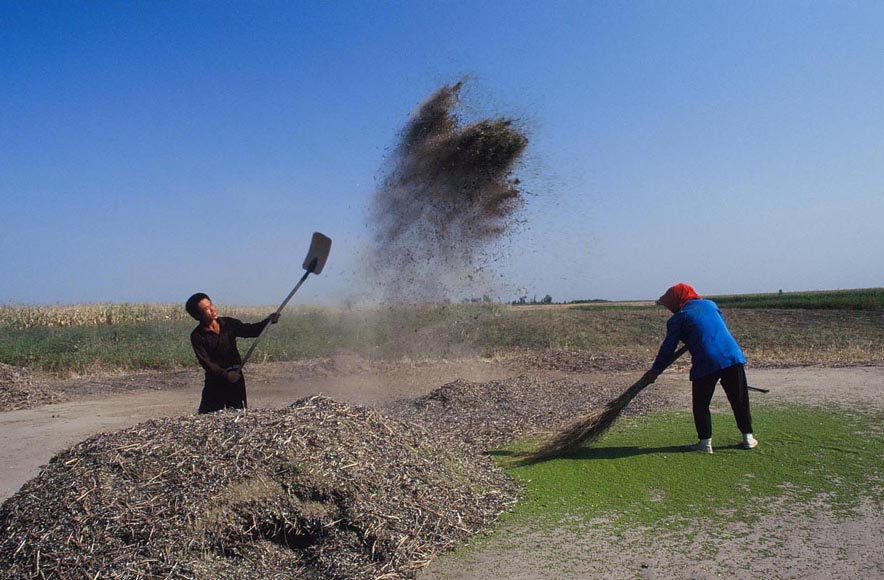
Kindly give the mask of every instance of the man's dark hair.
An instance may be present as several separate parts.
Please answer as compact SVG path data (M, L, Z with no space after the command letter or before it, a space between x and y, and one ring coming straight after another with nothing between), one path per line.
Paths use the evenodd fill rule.
M202 313L198 306L199 302L205 299L212 300L205 293L197 292L187 299L185 306L186 311L195 319L202 322Z

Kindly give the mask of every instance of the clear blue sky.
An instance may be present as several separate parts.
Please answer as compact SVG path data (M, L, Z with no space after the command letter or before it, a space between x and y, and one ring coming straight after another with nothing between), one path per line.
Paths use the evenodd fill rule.
M500 298L550 294L557 300L654 298L677 280L692 283L701 294L884 287L884 5L876 1L696 2L405 1L401 2L0 2L0 303L178 302L200 289L220 303L276 304L295 283L311 232L319 229L335 240L324 274L304 285L297 302L332 302L361 296L360 253L367 242L366 210L398 132L418 103L441 85L471 76L465 99L471 113L520 117L533 138L520 174L531 192L523 230L506 240L505 258L498 263Z

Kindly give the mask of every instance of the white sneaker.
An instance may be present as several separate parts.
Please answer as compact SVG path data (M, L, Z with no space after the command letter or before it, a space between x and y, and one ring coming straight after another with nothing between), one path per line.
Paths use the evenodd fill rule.
M743 435L743 440L740 446L744 449L750 449L754 448L758 445L758 441L754 438L752 433L748 433Z
M713 454L713 449L711 443L711 439L700 439L697 443L689 445L684 446L683 449L687 451L698 451L703 452L709 454Z

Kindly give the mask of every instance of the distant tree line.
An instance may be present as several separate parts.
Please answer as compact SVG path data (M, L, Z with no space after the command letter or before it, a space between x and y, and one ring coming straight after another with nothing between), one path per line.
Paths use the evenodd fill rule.
M510 303L516 305L525 305L548 304L553 304L553 299L551 295L547 294L539 302L535 294L529 302L527 295L522 296L515 300Z
M547 294L538 300L537 295L530 296L530 300L528 295L523 295L516 299L508 303L512 305L547 305L556 303L550 294ZM481 297L462 298L461 303L466 304L479 304L504 303L499 297L496 299L486 294ZM579 299L575 300L561 302L561 304L576 304L607 303L612 301L604 299Z

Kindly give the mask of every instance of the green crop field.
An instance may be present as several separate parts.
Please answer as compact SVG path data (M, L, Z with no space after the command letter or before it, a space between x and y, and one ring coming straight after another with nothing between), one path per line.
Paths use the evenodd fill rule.
M731 295L714 296L709 297L722 307L737 308L765 308L810 309L863 310L878 311L884 310L884 288L805 292L785 292L761 294Z
M884 310L884 288L843 290L765 293L733 295L712 295L703 297L714 301L722 308L785 309L842 310L877 311ZM589 301L574 301L574 308L595 310L604 309L649 309L657 307L650 301L641 302Z

